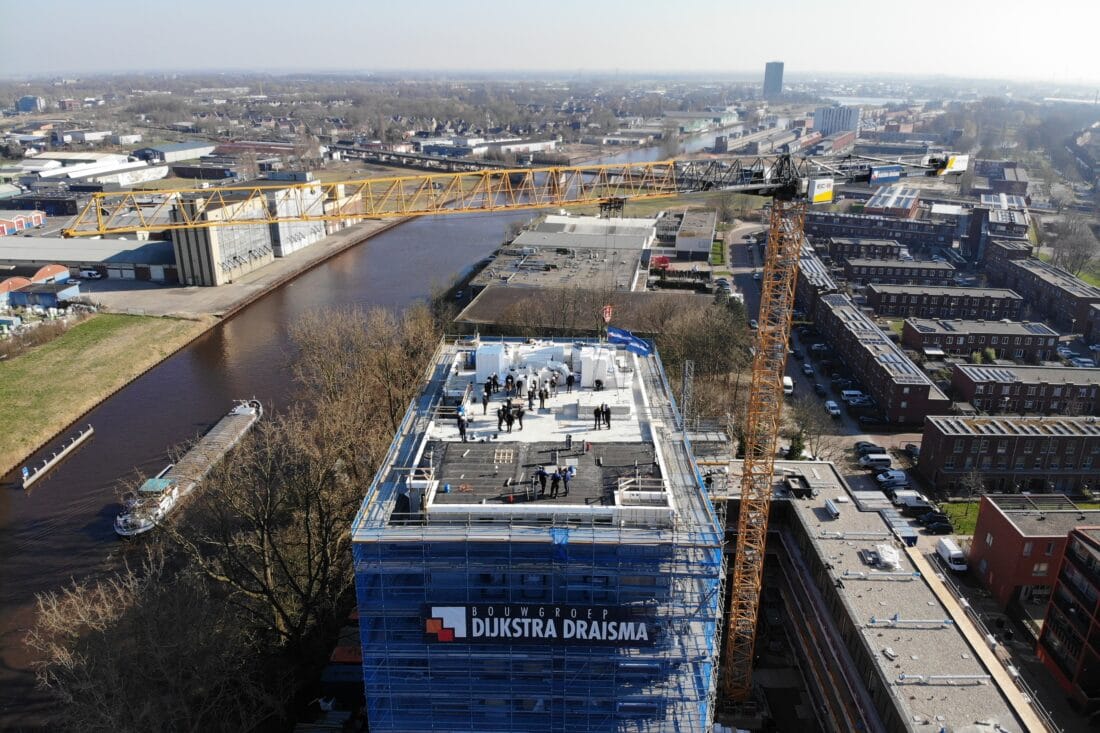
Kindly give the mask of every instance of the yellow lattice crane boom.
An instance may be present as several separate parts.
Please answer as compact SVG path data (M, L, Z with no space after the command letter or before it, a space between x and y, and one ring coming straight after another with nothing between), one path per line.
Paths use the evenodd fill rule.
M442 173L331 182L267 182L203 188L196 187L95 193L64 231L65 236L80 237L289 222L331 221L544 208L597 203L612 198L647 199L708 190L729 190L771 195L817 176L845 180L868 180L873 162L865 158L796 158L785 155L620 164L483 170L470 172Z

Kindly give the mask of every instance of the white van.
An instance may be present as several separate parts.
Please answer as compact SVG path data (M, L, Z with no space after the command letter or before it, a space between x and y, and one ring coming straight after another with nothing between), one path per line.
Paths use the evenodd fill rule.
M794 389L794 384L792 378L789 376L783 376L783 389L784 395L789 396L793 395Z
M841 393L842 400L845 402L849 402L863 398L865 396L862 391L856 390L843 390Z
M892 464L891 456L881 453L863 455L859 460L859 465L864 468L890 468Z
M936 552L951 569L956 571L963 572L967 571L967 564L965 556L956 543L952 539L944 538L938 541L936 547Z

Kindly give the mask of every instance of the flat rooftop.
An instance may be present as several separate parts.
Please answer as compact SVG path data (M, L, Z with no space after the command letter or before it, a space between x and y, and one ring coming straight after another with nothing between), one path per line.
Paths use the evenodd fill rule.
M1049 436L1100 436L1100 424L1095 417L1062 417L1008 416L990 416L959 417L951 416L927 416L926 421L940 432L947 435L975 435L995 437L1022 436L1044 437Z
M895 707L914 729L968 730L978 720L996 721L1012 732L1026 729L1010 707L1008 695L1018 695L1015 690L1003 691L992 678L977 681L962 676L989 674L965 635L951 619L947 609L904 548L894 527L909 527L881 492L854 492L832 463L775 461L775 499L788 502L815 555L822 561L842 603L828 605L834 612L847 614ZM794 499L787 489L786 480L793 476L817 492L813 498ZM881 554L883 547L898 551L898 566L890 571L868 562ZM902 679L900 675L956 677L920 685ZM739 487L741 462L732 462L730 486ZM839 516L833 519L824 506L828 498L839 508Z
M880 267L888 267L906 269L939 270L945 272L952 272L957 269L950 263L927 260L905 260L893 258L884 259L866 258L846 258L847 264L851 266Z
M1006 299L1023 300L1022 296L1010 289L947 286L903 285L895 285L872 283L867 286L868 290L881 293L894 294L926 295L956 297L987 297Z
M655 236L657 220L635 218L607 219L596 217L549 215L518 235L513 242L514 247L593 249L621 251L626 250L641 250L650 246Z
M568 328L572 331L590 331L594 334L603 326L602 309L607 304L613 305L614 321L622 327L635 332L654 333L670 312L713 302L713 296L698 295L688 291L618 291L610 294L605 290L586 287L582 284L569 288L511 287L494 282L487 287L457 316L457 321L474 325L493 324L505 326L521 323L548 329ZM571 304L563 310L562 303Z
M840 244L867 246L891 246L902 247L896 240L886 239L862 238L834 237L830 237L829 241L833 243Z
M994 209L989 212L989 221L992 223L1021 226L1026 226L1030 223L1026 212L1013 209Z
M891 185L880 187L865 204L865 209L910 209L917 204L920 194L919 189L904 185Z
M1052 337L1060 335L1044 323L989 320L907 318L905 322L922 334L947 334L951 335L986 334Z
M1026 200L1023 196L1001 193L999 194L981 194L980 199L982 206L992 209L1006 209L1027 210Z
M390 451L395 460L375 480L354 523L354 539L364 542L380 536L418 538L425 532L448 533L459 527L463 537L546 541L546 525L587 529L595 539L607 532L607 541L622 542L622 532L637 531L636 541L666 542L681 530L719 542L722 535L685 443L676 438L679 418L672 406L658 359L641 357L598 341L513 339L450 342L440 346L432 366L432 375ZM551 498L552 480L543 491L536 474L541 466L551 474L557 466L572 473L568 492ZM523 382L523 396L509 396L502 380L500 391L492 393L487 408L482 404L485 383L494 374ZM534 379L546 384L555 375L560 383L542 407L536 397L531 408L525 394ZM510 410L514 416L521 404L524 410L522 431L517 418L510 431L498 421L498 410ZM607 405L611 424L596 425L593 411ZM458 405L469 420L464 443L458 425ZM564 378L571 370L577 378L570 392ZM399 496L407 497L410 512L400 511Z
M0 237L0 264L59 264L77 266L83 264L106 263L158 265L171 265L176 263L172 242L155 240L145 241L105 239L43 237Z
M997 245L1003 248L1010 250L1025 251L1030 252L1034 246L1030 242L1019 240L1007 240L995 239L990 242L991 245Z
M955 367L975 383L1063 384L1083 385L1088 384L1100 384L1100 368L1054 367L1032 366L1011 366L960 364Z
M688 237L696 237L705 234L709 236L713 235L716 223L717 216L717 212L713 210L695 210L684 213L678 233L679 236Z
M493 284L504 284L515 287L557 287L576 286L627 291L633 290L640 281L644 282L640 249L603 250L568 246L564 242L559 246L510 246L499 251L490 265L476 275L471 284L476 287L484 287Z
M1100 510L1082 509L1066 496L1059 494L1010 494L1006 495L988 494L983 499L997 508L1016 528L1023 536L1048 537L1064 537L1073 529L1082 525L1100 525Z
M859 343L861 347L870 353L873 359L889 376L895 383L929 386L929 398L947 398L943 394L916 364L889 338L878 327L872 320L844 294L831 294L822 297L822 303L832 311Z
M830 270L817 255L812 245L804 242L801 252L799 272L811 285L820 290L829 290L834 291L838 288L832 276Z
M1100 299L1100 288L1086 283L1065 270L1038 259L1032 258L1011 260L1010 265L1026 271L1038 278L1076 297Z

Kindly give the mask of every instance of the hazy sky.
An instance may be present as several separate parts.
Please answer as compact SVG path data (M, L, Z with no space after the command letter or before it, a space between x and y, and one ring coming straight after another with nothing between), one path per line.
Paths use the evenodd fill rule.
M559 70L567 72L632 71L760 72L767 60L785 60L788 76L823 72L890 73L1081 82L1100 81L1100 0L644 0L555 0L498 2L421 0L397 1L209 0L35 0L21 12L9 5L0 24L0 73L5 76L108 71L209 69L256 70Z

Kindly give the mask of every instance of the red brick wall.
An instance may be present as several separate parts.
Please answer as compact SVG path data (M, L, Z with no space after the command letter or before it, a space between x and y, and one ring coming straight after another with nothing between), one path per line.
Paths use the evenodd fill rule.
M1008 518L994 506L987 497L982 497L968 560L969 568L990 592L1002 608L1009 604L1017 587L1025 585L1046 585L1053 586L1066 541L1066 537L1038 536L1023 537ZM1037 576L1033 574L1035 564L1044 562L1048 565L1046 575ZM1023 553L1025 542L1032 542L1031 554L1025 557ZM1055 543L1052 554L1046 555L1046 548L1049 542ZM987 535L992 535L993 541L992 545L987 544ZM983 572L982 567L983 559L986 564Z

